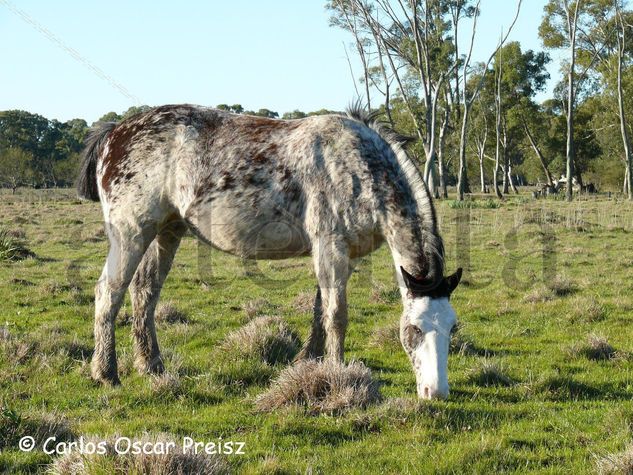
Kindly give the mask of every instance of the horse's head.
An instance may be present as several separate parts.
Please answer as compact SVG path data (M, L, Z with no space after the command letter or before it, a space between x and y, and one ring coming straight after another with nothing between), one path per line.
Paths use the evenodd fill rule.
M442 278L438 283L422 278L414 277L401 268L403 280L408 290L408 299L405 299L405 306L400 325L400 336L401 342L411 361L416 377L418 397L422 399L446 398L449 392L448 375L448 358L451 330L457 322L457 316L449 301L451 294L457 286L462 276L462 268L458 269L453 275Z

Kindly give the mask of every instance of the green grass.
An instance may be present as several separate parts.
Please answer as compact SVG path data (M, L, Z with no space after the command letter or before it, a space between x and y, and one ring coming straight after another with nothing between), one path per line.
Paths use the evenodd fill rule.
M259 315L279 316L305 340L312 315L305 296L314 292L315 283L309 259L257 263L257 268L247 267L239 260L202 247L191 237L185 237L161 297L171 302L184 317L156 323L169 377L161 381L138 375L133 368L130 326L122 317L116 327L121 387L99 387L90 380L88 366L92 344L92 293L107 251L99 204L77 202L70 192L27 192L0 195L0 227L20 236L37 258L0 262L0 470L12 473L42 472L53 459L40 451L21 453L15 445L21 436L64 428L63 437L89 434L104 438L118 434L132 437L162 433L204 441L233 440L246 442L246 455L227 458L238 473L526 473L594 473L598 457L625 450L633 435L633 274L633 205L599 198L567 203L550 200L512 200L455 207L450 201L438 203L438 213L448 255L447 271L469 264L469 271L452 299L460 320L460 342L448 361L452 396L445 402L417 403L414 376L404 351L394 342L392 324L401 314L389 252L385 247L363 261L351 279L349 290L350 320L345 358L363 361L380 383L383 402L335 416L313 414L299 408L262 413L255 409L255 400L285 366L248 359L244 364L226 355L225 337ZM588 348L591 335L598 335L616 352L614 357L597 358ZM120 315L132 312L128 300Z

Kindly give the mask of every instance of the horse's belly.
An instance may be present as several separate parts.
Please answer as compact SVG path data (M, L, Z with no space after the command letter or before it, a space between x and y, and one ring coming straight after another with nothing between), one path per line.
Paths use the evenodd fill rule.
M225 252L247 258L280 259L308 255L311 249L310 242L301 222L293 216L284 216L271 210L255 210L246 208L226 206L221 208L216 206L198 214L193 221L194 227L200 236L211 245Z

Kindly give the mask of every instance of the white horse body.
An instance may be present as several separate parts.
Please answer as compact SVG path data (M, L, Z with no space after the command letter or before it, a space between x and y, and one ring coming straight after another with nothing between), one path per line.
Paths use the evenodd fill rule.
M163 369L152 316L164 281L181 238L187 228L213 247L246 258L280 259L312 253L318 285L312 332L301 355L307 357L326 356L342 360L347 317L346 284L356 259L370 253L386 241L392 252L405 308L401 326L403 344L415 368L420 397L447 396L448 390L446 371L448 333L456 318L447 300L457 281L443 279L443 250L430 197L417 170L403 150L397 136L356 111L348 117L330 115L287 121L231 114L194 105L163 106L116 124L107 124L91 136L79 182L80 196L101 201L110 243L110 252L96 291L95 346L92 369L94 379L118 383L114 342L114 319L129 285L132 296L136 366L142 372L159 372ZM411 337L411 328L418 328L424 338Z

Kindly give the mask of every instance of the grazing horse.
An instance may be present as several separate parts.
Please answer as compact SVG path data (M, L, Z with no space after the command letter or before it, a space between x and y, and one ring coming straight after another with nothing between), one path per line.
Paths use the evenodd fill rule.
M448 299L461 278L461 269L450 277L443 277L443 244L437 228L433 204L419 171L404 151L402 138L357 108L344 115L315 116L296 120L279 120L235 114L193 105L167 105L139 114L117 124L103 124L89 136L78 184L79 196L101 202L110 246L107 260L95 290L94 352L91 369L94 380L119 384L115 348L115 318L129 286L132 300L135 367L142 373L159 373L164 370L154 324L154 310L180 241L187 229L215 248L245 258L279 259L312 254L318 283L312 329L300 356L310 358L327 357L342 361L347 320L346 284L356 261L386 242L392 253L404 307L399 335L416 373L418 397L427 398L448 396L447 362L450 332L457 319Z

